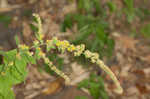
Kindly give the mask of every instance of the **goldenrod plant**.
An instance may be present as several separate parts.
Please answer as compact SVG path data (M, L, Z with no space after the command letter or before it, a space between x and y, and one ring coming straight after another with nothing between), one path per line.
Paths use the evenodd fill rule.
M38 14L33 14L34 18L35 17L38 29L38 30L35 35L36 35L36 39L33 42L33 46L29 46L25 44L20 44L19 38L16 35L16 40L17 48L6 52L2 51L0 51L0 55L4 56L3 57L3 61L1 65L0 63L0 99L14 99L15 97L12 87L17 84L24 82L26 78L28 72L26 68L27 65L30 64L37 64L37 62L39 59L43 59L46 65L47 64L48 65L50 69L60 76L65 79L66 83L70 83L70 78L63 72L56 68L56 66L51 62L47 56L47 52L48 53L53 49L57 49L61 52L63 53L66 51L72 53L76 57L81 55L81 54L85 56L87 58L91 60L91 62L96 64L106 72L112 79L116 85L117 87L117 92L121 94L123 91L122 87L121 86L113 72L104 64L102 60L99 59L99 55L97 53L93 53L88 50L85 49L85 45L83 44L75 46L76 45L71 44L66 40L60 41L62 40L57 39L57 37L54 37L50 40L43 40L44 36L42 33L42 23L40 18ZM44 49L46 46L46 51L44 51Z

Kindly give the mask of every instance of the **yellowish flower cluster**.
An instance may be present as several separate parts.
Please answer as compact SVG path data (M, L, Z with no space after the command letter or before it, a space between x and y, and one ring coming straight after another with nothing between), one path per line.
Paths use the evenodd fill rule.
M40 47L37 48L39 51L38 55L42 57L45 57L46 56L44 52L42 51Z
M38 34L42 34L42 23L40 18L39 15L34 13L33 16L37 19L38 25Z
M74 56L79 56L83 53L85 49L85 45L83 44L76 46L76 50L75 48L76 51L74 52Z
M33 56L34 53L32 52L28 52L26 53L30 56Z
M52 44L52 40L46 40L46 43L49 44L47 45Z
M111 78L114 82L116 84L117 88L115 91L120 94L124 91L123 90L122 87L121 87L119 82L113 72L104 64L102 60L99 59L99 54L90 52L91 51L87 50L84 52L85 57L91 59L91 62L94 63L98 64L98 66L104 70Z
M52 40L48 40L46 41L47 51L48 51L52 48L54 48L54 45Z
M84 54L86 58L90 58L92 63L98 62L96 61L99 60L99 54L97 53L93 53L88 50L87 49L84 53Z
M18 46L20 47L19 48L23 50L28 50L29 48L27 45L23 44Z
M70 46L69 42L65 40L63 41L57 40L56 43L56 45L58 48L59 49L63 52L67 49L65 48L71 48L68 46Z
M45 53L42 51L40 51L39 54L39 56L43 56L41 57L45 56Z
M39 38L41 41L44 37L44 34L39 34Z
M38 45L39 43L40 42L36 40L32 43L35 45Z
M10 66L14 65L14 62L12 61L7 65Z
M63 52L66 50L70 52L73 52L74 50L74 55L76 56L80 56L84 50L85 49L85 45L82 44L77 46L74 45L69 43L67 40L61 41L56 38L55 39L56 43L55 43L58 48L59 49Z
M43 58L45 63L47 63L50 68L57 73L57 74L65 79L66 83L69 83L70 82L70 78L61 71L60 70L55 67L57 66L54 66L50 60L46 57L44 56Z
M69 47L68 45L67 51L71 52L75 51L76 48L72 43Z
M67 75L63 74L65 73L56 68L57 67L53 65L49 65L50 68L54 71L60 76L65 79L66 83L69 83L70 81L70 79Z
M120 85L120 84L115 75L104 63L104 62L99 59L100 60L96 60L98 61L96 62L100 68L102 68L110 77L114 82L116 84L117 88L118 89L113 90L117 93L122 94L123 92L123 90L121 86Z

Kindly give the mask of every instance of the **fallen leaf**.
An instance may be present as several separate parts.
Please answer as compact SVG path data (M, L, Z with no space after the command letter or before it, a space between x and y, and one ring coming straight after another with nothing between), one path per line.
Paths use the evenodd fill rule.
M139 83L136 83L136 87L141 94L146 94L150 92L150 90L147 89L145 85L145 84L142 83L141 85L140 80Z
M65 82L63 78L59 77L57 79L49 83L46 87L42 92L44 95L50 95L57 92L64 86Z
M70 76L72 80L71 79L70 85L75 85L81 81L87 78L88 78L90 73L87 71L85 70L87 69L85 69L80 65L76 63L72 63L71 68L72 66L72 71L71 76Z
M139 76L145 77L145 74L144 70L137 69L132 72L136 74Z
M23 21L23 35L25 38L29 38L30 37L32 32L31 33L31 29L29 25L26 21Z
M128 49L131 49L132 51L136 51L136 49L135 48L137 48L135 46L138 41L133 38L130 37L125 35L116 35L116 33L114 33L114 37L115 37L115 39L117 42L116 43L119 43L119 46L120 46L126 50ZM118 34L118 33L117 33ZM118 42L119 41L119 42Z
M124 94L127 94L129 96L136 94L138 94L139 93L137 88L135 86L131 86L125 90L128 92Z

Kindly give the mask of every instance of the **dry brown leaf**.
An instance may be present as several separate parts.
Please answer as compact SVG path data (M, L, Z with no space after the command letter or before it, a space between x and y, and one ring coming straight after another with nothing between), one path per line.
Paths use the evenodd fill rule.
M135 45L138 41L132 38L125 35L119 35L118 33L114 33L115 39L117 42L115 42L120 44L118 45L125 49L127 49L125 50L129 49L133 51L137 50L134 48L136 48ZM116 34L117 34L117 35L116 36Z
M65 82L63 78L59 77L57 79L49 83L46 87L42 92L44 95L50 95L57 92L64 86Z
M139 91L141 94L146 94L150 92L150 90L147 89L145 85L146 84L140 83L140 80L137 84L136 82L136 87Z
M132 72L134 73L138 76L146 77L145 76L145 72L144 71L140 69L137 69Z
M72 63L71 68L72 66L72 71L71 76L70 76L72 80L71 80L70 84L73 85L75 85L81 81L89 77L89 72L86 71L86 69L82 68L82 66L76 63Z
M135 86L131 86L125 90L128 92L124 94L128 94L126 95L131 96L135 94L138 94L139 93L137 88Z
M150 68L147 68L143 69L143 70L147 77L148 75L150 78Z
M68 5L63 8L63 14L66 15L68 13L75 12L76 10L76 4L75 3L71 3L73 4Z
M129 65L124 65L126 66L122 67L120 74L120 76L124 77L128 77L129 73L129 71L131 68L131 66Z
M32 31L30 27L28 22L24 21L23 22L23 35L25 43L26 43L30 45L33 39L33 36Z
M148 56L142 57L142 59L150 64L150 55L146 55Z
M25 38L29 38L30 37L32 32L31 33L31 29L29 25L26 21L23 21L23 35Z

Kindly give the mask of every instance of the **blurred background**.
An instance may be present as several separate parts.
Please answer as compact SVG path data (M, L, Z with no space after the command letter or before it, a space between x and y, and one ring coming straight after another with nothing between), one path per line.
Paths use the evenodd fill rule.
M0 0L0 50L3 50L7 51L16 48L15 40L14 39L15 35L18 35L22 43L32 45L32 41L34 40L34 32L36 31L36 27L32 24L33 20L32 13L38 13L42 19L44 39L50 39L55 36L62 40L67 40L76 45L81 44L85 44L87 49L91 50L90 51L99 53L100 57L111 69L115 74L119 80L124 90L124 94L119 95L113 91L116 87L112 81L103 71L93 64L86 60L85 60L83 56L74 58L72 54L62 54L57 51L53 51L48 54L49 59L54 62L57 67L58 68L66 73L72 80L72 86L65 85L63 79L57 76L54 72L50 70L48 66L39 61L39 65L28 66L29 73L26 82L18 85L14 86L13 90L15 91L17 99L150 99L150 0Z

